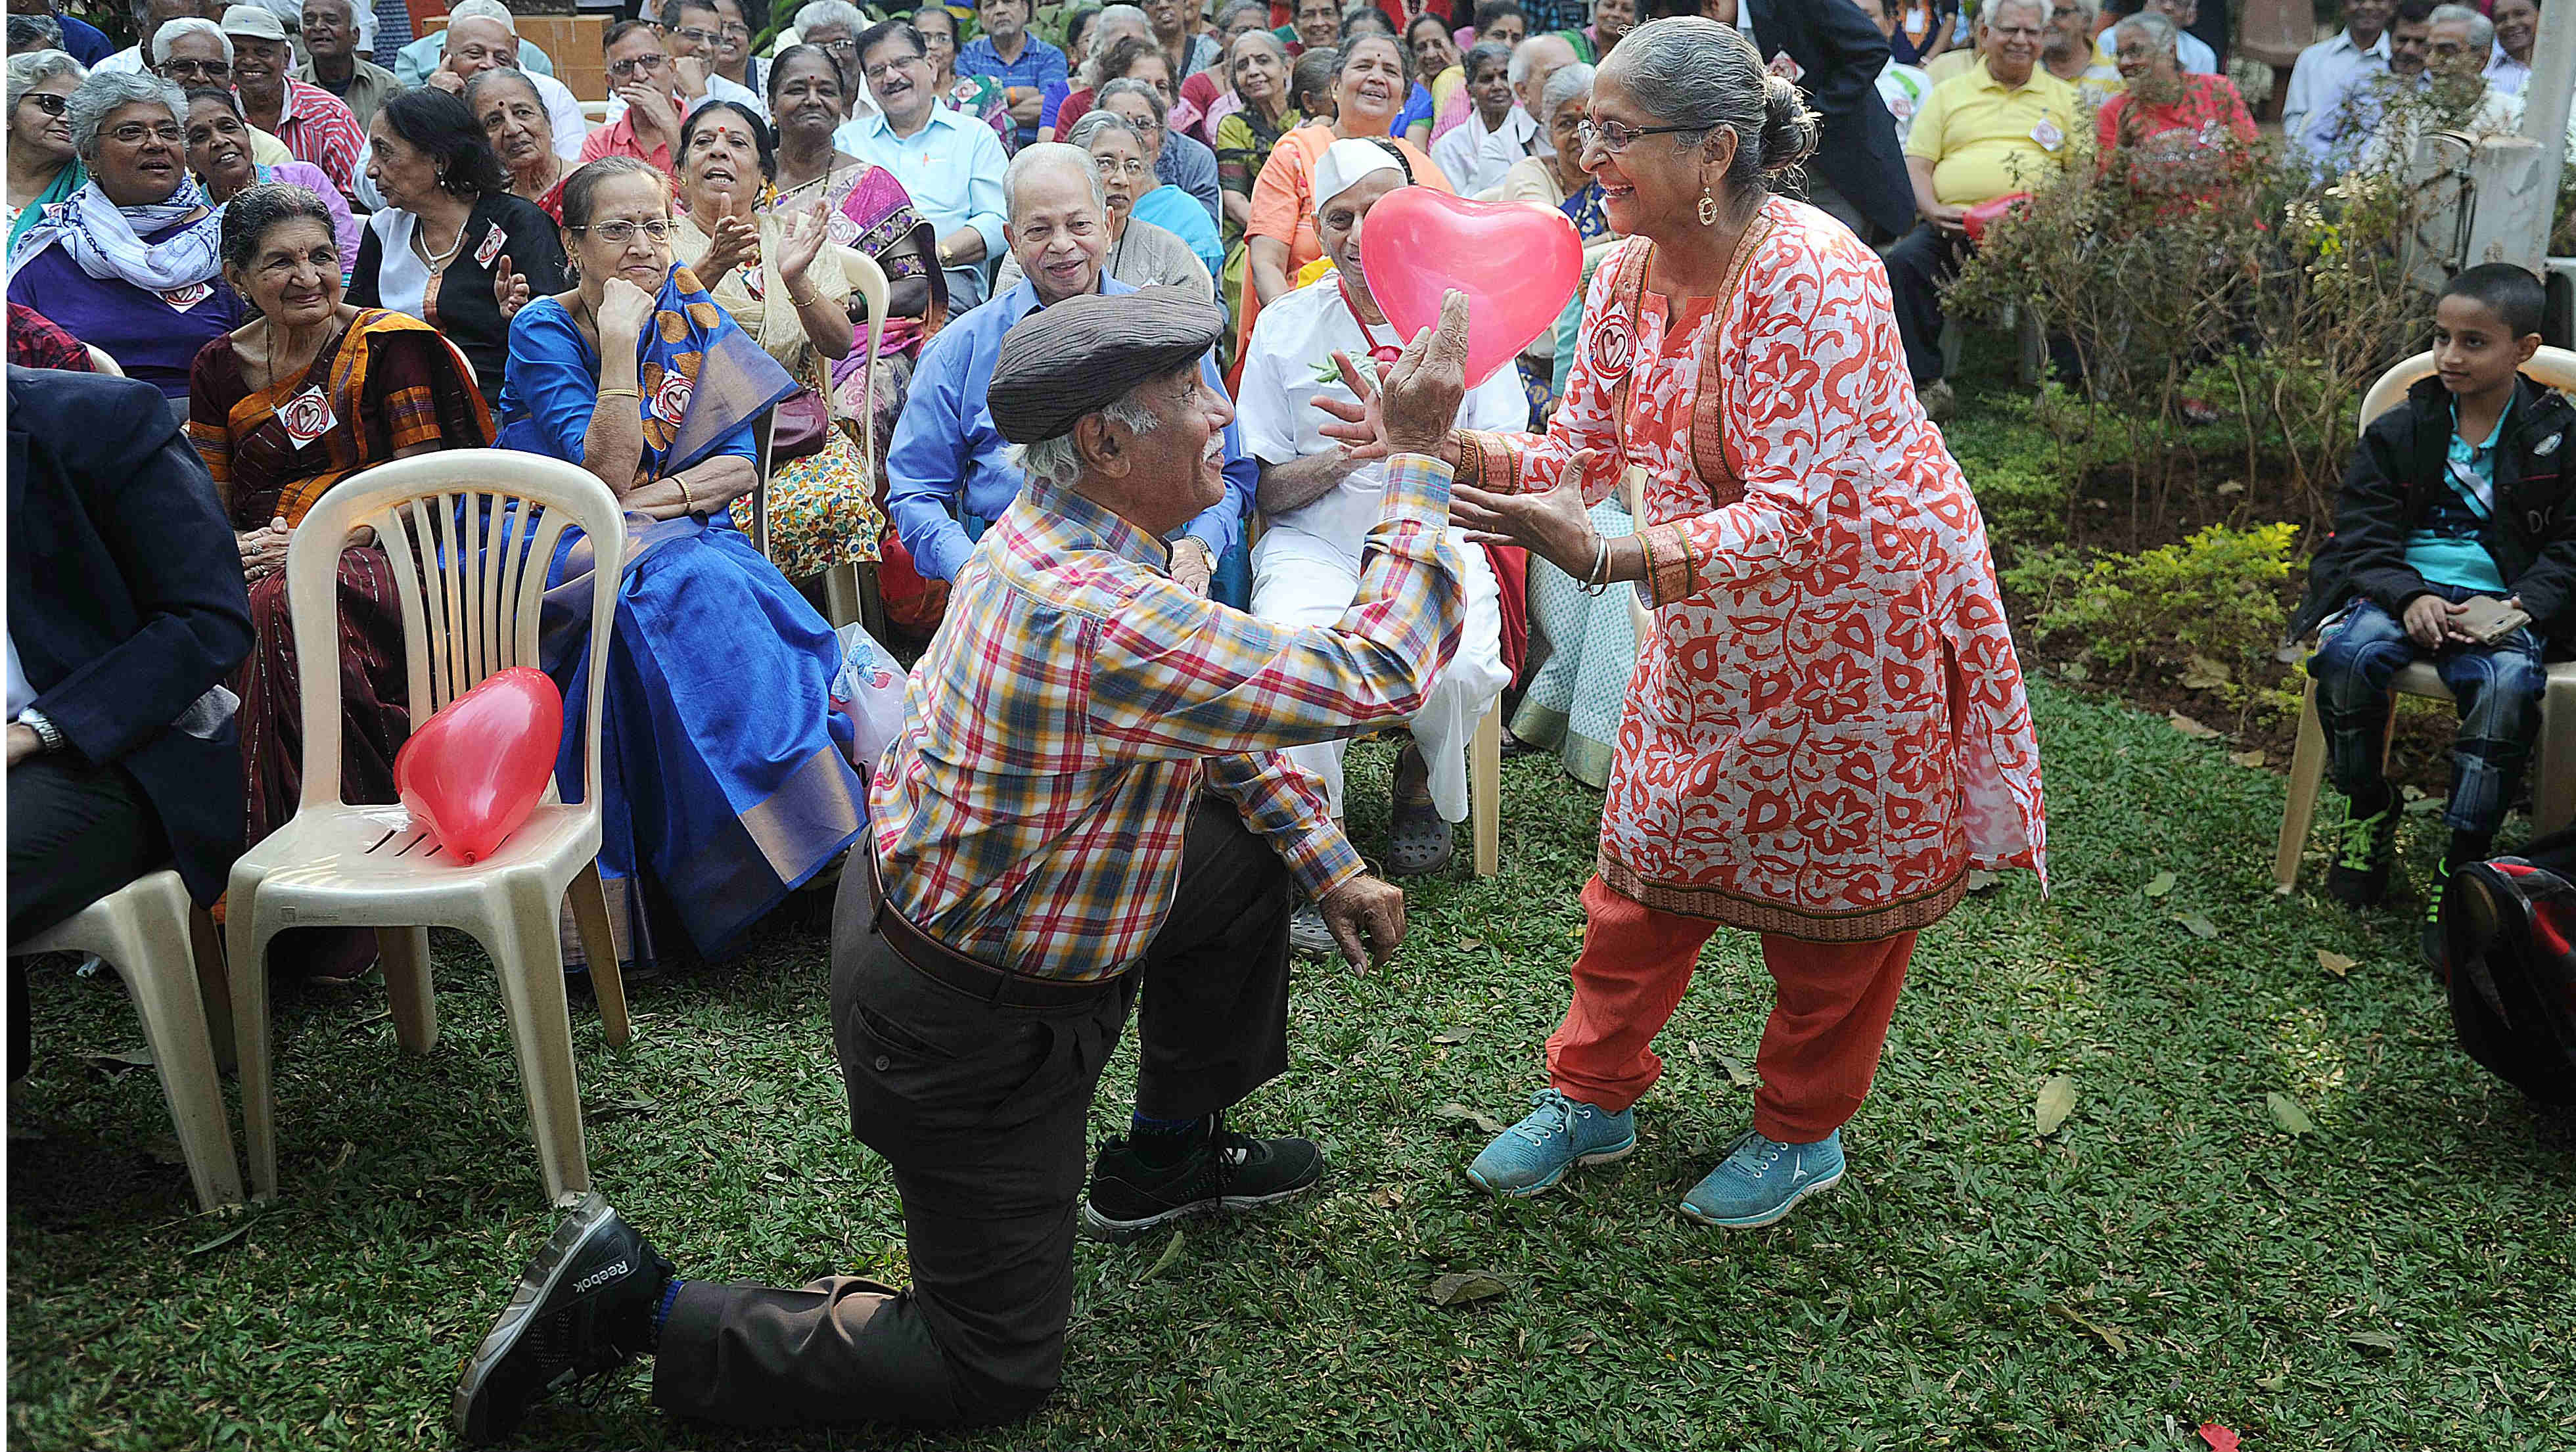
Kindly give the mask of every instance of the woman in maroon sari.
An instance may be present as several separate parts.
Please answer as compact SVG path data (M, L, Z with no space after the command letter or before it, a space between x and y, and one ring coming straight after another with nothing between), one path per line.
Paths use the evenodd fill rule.
M318 196L301 187L270 183L246 188L229 203L220 239L225 276L256 313L253 321L206 344L191 368L189 435L208 466L239 539L257 641L236 682L248 808L248 841L255 844L292 816L302 787L300 694L283 568L289 540L309 509L330 487L372 465L445 447L488 445L494 430L478 391L440 334L408 315L346 305L332 217ZM394 754L408 733L407 687L394 576L370 532L360 531L342 552L338 567L344 799L354 803L392 803Z

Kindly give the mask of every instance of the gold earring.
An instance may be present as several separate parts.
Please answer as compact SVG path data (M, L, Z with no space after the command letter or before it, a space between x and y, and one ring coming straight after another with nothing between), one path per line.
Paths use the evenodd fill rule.
M1705 227L1714 227L1720 219L1720 209L1710 190L1704 187L1703 195L1697 206L1697 214L1700 224Z

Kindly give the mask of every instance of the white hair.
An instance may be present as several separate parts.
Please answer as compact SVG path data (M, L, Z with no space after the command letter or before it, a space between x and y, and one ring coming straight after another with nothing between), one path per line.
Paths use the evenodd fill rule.
M1045 483L1060 489L1072 489L1082 473L1084 463L1070 426L1063 433L1035 443L1013 447L1008 456L1026 481ZM1151 433L1161 426L1161 419L1148 407L1137 401L1133 391L1096 411L1105 421L1123 425L1136 434Z
M853 40L867 28L869 23L855 6L846 0L812 0L795 13L795 25L801 37L819 26L838 25L846 29Z
M182 125L188 109L183 88L153 72L99 71L91 73L68 99L67 118L75 151L86 164L97 161L99 134L108 116L128 105L159 103Z
M7 59L6 93L8 106L13 110L19 101L37 85L58 76L68 76L76 86L86 78L87 71L76 58L58 49L45 49L11 55Z
M1078 146L1059 142L1033 144L1020 150L1008 163L1003 180L1006 219L1016 224L1017 214L1016 200L1024 180L1034 172L1053 167L1075 170L1088 181L1095 205L1106 209L1106 192L1096 166L1087 151Z
M1133 27L1135 31L1150 38L1153 34L1150 17L1137 5L1120 3L1105 6L1098 13L1089 32L1090 51L1080 74L1085 87L1097 87L1099 67L1113 44L1106 39L1108 29L1114 25Z
M1588 95L1593 87L1597 72L1594 66L1578 61L1560 68L1551 75L1543 91L1537 119L1543 129L1548 126L1558 109L1571 100Z
M2494 27L2491 20L2474 9L2462 4L2444 4L2434 8L2427 17L2428 24L2463 23L2468 27L2467 43L2470 50L2483 54L2490 51L2494 42Z
M488 19L498 22L513 35L517 34L514 14L498 0L459 0L448 12L448 23L451 28L458 21L468 19Z
M2150 47L2168 57L2178 57L2179 28L2166 15L2150 10L2143 10L2123 18L2113 27L2115 48L2121 31L2134 31L2144 36Z
M1991 0L1978 12L1976 23L1979 28L1988 27L2008 7L2019 6L2027 8L2033 12L2035 25L2045 30L2051 20L2050 7L2046 0Z
M192 16L173 19L163 24L153 37L152 60L155 66L164 63L175 40L190 35L203 34L213 36L220 45L224 60L229 65L234 58L234 48L231 40L214 21Z
M1560 36L1549 33L1530 35L1513 48L1512 58L1507 68L1507 80L1516 88L1526 80L1532 65L1530 58L1534 47L1544 42L1552 42L1563 49L1572 60L1579 60L1579 54Z

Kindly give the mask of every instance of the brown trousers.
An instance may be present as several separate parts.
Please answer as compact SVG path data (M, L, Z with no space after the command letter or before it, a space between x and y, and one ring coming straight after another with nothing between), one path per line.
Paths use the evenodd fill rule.
M889 1160L903 1209L913 1286L908 1293L855 1277L829 1277L799 1290L691 1281L682 1288L659 1338L654 1399L678 1414L749 1427L869 1420L929 1424L1005 1422L1027 1415L1058 1385L1073 1291L1072 1253L1088 1162L1086 1136L1092 1095L1141 991L1139 1111L1162 1120L1200 1117L1230 1106L1285 1069L1291 887L1284 863L1225 803L1203 798L1189 826L1175 904L1142 960L1087 1001L1054 1008L995 1007L925 975L896 955L875 930L864 870L845 871L834 930L832 1018L856 1136Z

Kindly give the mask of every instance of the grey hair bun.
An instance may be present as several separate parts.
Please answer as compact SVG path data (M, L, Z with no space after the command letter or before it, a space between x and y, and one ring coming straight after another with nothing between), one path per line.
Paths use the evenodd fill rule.
M1815 152L1820 140L1820 120L1793 83L1778 75L1766 74L1764 85L1764 115L1755 166L1763 175L1774 175L1799 164Z

